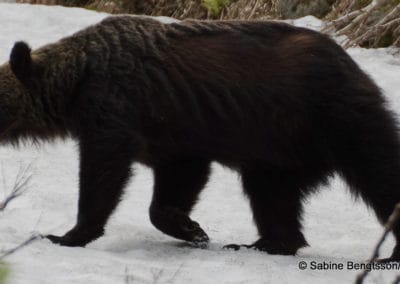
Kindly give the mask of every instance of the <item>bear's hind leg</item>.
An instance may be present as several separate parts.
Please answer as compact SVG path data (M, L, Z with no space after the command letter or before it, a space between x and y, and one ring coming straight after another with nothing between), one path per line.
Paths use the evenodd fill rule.
M394 209L396 204L400 201L400 156L396 144L389 145L382 143L381 147L374 147L371 145L358 145L358 149L353 149L351 156L350 154L346 164L342 170L342 174L349 185L353 193L362 197L366 204L373 209L380 223L385 224L388 220ZM395 247L390 258L384 259L384 261L400 261L400 222L398 221L394 226L393 231L396 242Z
M209 239L207 235L201 228L198 223L190 219L189 215L197 200L199 194L208 180L210 163L209 161L193 159L177 159L166 163L154 166L154 177L155 177L153 198L150 208L150 220L155 227L164 233L173 237L187 241L198 247L204 248L207 246Z
M400 202L400 140L398 134L397 122L394 116L379 104L361 104L357 110L357 116L343 116L348 121L352 121L352 123L346 124L347 129L341 125L344 134L339 143L335 143L335 151L338 162L338 171L350 186L350 190L357 196L361 197L369 207L373 209L380 223L385 224L388 220L395 207L396 204ZM393 232L396 240L396 244L391 256L388 260L400 261L400 221L394 225Z
M270 254L294 255L298 249L308 245L301 231L302 226L300 222L302 210L301 198L302 196L300 189L301 184L292 174L282 171L273 172L260 169L253 167L252 169L246 168L241 171L243 187L245 192L249 198L254 220L256 224L260 237L260 239L251 245L229 245L225 248L232 248L236 250L242 246L268 252Z

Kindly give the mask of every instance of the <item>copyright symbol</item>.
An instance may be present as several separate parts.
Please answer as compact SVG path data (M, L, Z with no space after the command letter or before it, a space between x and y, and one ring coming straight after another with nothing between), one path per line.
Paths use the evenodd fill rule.
M299 269L301 270L305 270L307 267L307 263L304 261L300 261L298 267L299 265Z

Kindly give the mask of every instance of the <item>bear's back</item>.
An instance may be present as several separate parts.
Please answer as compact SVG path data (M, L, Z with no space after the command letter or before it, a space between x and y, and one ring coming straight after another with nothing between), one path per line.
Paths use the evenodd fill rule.
M251 158L267 157L271 160L285 152L285 158L292 160L300 160L293 144L309 149L304 154L322 147L320 139L332 117L329 106L332 102L345 105L346 100L343 88L350 94L353 85L358 86L360 81L370 82L346 53L329 38L316 32L277 22L188 21L166 24L147 18L127 16L117 16L108 18L76 36L88 38L86 47L90 65L90 76L97 76L102 92L96 95L96 103L105 104L104 109L133 129L150 148L152 153L183 151L218 157L222 160L233 156Z

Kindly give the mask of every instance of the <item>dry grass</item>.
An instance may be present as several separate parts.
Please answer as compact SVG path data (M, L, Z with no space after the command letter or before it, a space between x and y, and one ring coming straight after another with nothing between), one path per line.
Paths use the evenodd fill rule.
M356 46L373 47L386 47L392 45L400 47L400 0L386 0L364 1L361 4L361 0L342 0L339 4L335 5L333 11L327 18L331 20L327 25L324 31L346 36L346 38L342 44L346 47Z
M179 19L193 18L198 19L238 19L242 20L255 19L280 19L285 16L282 12L282 5L286 3L285 9L295 8L300 2L295 0L291 1L285 0L145 0L29 0L16 0L19 2L54 5L81 6L91 9L112 13L125 13L144 14L154 16L167 16ZM400 47L400 0L339 0L326 2L331 3L332 9L325 18L327 24L325 32L343 35L347 38L342 44L346 47L358 45L366 47L384 47L392 45Z

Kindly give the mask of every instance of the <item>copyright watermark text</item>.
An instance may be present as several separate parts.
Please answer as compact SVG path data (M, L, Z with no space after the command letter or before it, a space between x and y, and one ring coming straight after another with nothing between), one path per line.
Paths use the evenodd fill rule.
M330 270L400 270L400 263L396 262L386 263L380 263L376 262L372 263L359 263L351 261L343 262L319 261L311 261L307 262L305 261L301 261L297 264L300 270L313 270L317 271L319 270L323 271Z

